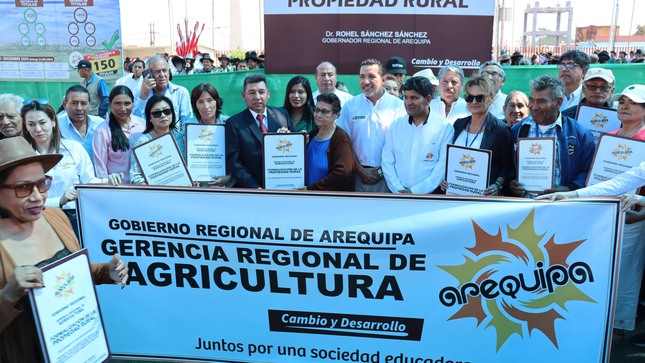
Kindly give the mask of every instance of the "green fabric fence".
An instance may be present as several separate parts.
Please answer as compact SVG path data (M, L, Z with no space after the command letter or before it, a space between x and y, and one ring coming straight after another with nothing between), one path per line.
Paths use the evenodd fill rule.
M175 76L172 81L187 88L190 92L195 85L204 82L209 82L216 87L224 101L222 114L233 115L245 108L241 95L244 77L252 73L263 73L262 71L250 71L212 74L199 74L183 76ZM58 107L62 101L66 89L77 83L73 82L0 82L0 93L12 93L20 95L26 99L39 97L48 98L54 108ZM557 66L553 65L544 66L514 66L504 68L507 75L506 81L502 89L505 94L516 88L529 94L529 80L545 74L557 76ZM604 68L611 69L617 79L615 93L621 92L628 85L637 83L645 84L645 64L603 64ZM285 98L285 87L294 74L275 74L267 76L268 86L271 93L269 104L273 106L282 106ZM338 81L344 82L352 94L356 95L360 93L359 79L357 75L338 75ZM305 75L310 81L314 91L316 87L313 74Z

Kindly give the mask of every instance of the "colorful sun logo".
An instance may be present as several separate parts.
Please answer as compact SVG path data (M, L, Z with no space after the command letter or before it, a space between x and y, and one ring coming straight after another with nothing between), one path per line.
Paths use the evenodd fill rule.
M616 148L612 151L612 156L613 156L619 160L625 161L626 160L631 156L633 155L633 150L626 144L618 144Z
M605 115L601 113L596 113L589 122L597 129L603 129L604 127L608 122L608 117Z
M56 282L54 286L54 296L58 298L66 298L75 293L73 289L76 280L75 276L68 272L62 272L56 276Z
M540 155L541 151L542 151L543 147L540 143L534 143L530 145L529 152L534 155Z
M290 152L290 149L293 145L291 141L287 139L280 139L276 147L276 150L282 152L282 153L286 153Z
M209 128L205 128L200 131L199 139L205 142L211 142L213 138L214 134L213 130L207 129Z
M162 156L163 154L163 146L161 145L155 144L149 146L149 157L153 158L157 158Z
M459 162L459 165L465 169L465 170L468 169L472 170L476 163L476 161L474 157L473 157L469 154L463 154L463 155Z
M516 229L507 225L505 234L500 227L495 235L490 234L472 221L476 241L473 247L467 248L468 252L464 254L465 260L464 264L453 266L439 266L459 281L458 287L450 286L444 287L439 294L440 303L448 308L456 305L460 308L448 320L475 318L478 326L485 324L484 329L494 327L497 338L497 352L515 334L523 338L526 331L530 337L538 330L558 348L555 323L556 319L564 319L568 312L566 304L572 301L597 303L579 289L578 285L594 282L590 266L583 262L569 262L568 257L586 240L580 240L561 244L555 243L555 234L546 239L546 232L539 235L535 232L534 217L536 210L532 210Z

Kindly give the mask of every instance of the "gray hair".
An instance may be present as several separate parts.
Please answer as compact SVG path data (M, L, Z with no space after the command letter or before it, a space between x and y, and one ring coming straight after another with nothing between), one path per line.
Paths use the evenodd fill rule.
M527 57L522 57L519 61L519 65L531 65L531 63L530 59L526 58Z
M162 55L157 54L148 58L147 63L149 69L150 64L151 64L154 62L162 62L167 66L169 67L169 63L168 62Z
M505 100L503 108L505 109L508 105L510 101L513 97L518 96L522 98L526 101L527 107L528 105L528 96L523 92L519 90L514 90L510 92L509 92Z
M3 93L5 94L0 94L0 104L6 104L13 103L16 108L16 114L20 114L22 106L23 106L24 99L21 97L17 95L8 93Z
M530 84L530 88L532 92L537 92L549 89L552 100L555 100L559 98L563 99L565 95L564 87L564 83L558 78L546 75L531 80Z
M498 68L499 68L500 71L499 72L501 76L502 80L504 80L506 79L506 75L504 70L501 65L497 62L493 61L487 61L481 65L479 69L479 73L481 76L483 71L486 66L494 66Z
M438 73L438 78L441 79L442 75L447 72L451 72L458 73L460 76L461 84L463 85L464 84L464 80L465 78L464 73L461 67L454 65L446 65L448 66L443 66Z
M334 69L334 73L336 73L336 68L331 62L327 61L324 61L322 62L316 66L314 74L317 75L319 68L324 65L330 67Z

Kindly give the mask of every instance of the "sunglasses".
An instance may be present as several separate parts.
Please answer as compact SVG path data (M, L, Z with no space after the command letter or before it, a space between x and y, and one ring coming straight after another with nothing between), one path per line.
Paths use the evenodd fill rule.
M49 103L49 100L46 98L32 98L25 100L23 103L23 105L27 105L31 104L35 102L42 105L45 105Z
M465 97L465 101L468 103L473 103L471 102L475 101L479 103L483 102L486 97L485 95L478 95L474 96L469 94Z
M332 113L332 110L326 109L315 108L314 110L314 114L320 113L321 114L324 116L326 116Z
M165 109L157 111L151 111L150 114L153 118L159 118L163 115L169 116L172 114L172 110L170 108L166 108L168 109Z
M46 176L41 179L34 182L20 183L9 185L0 184L0 188L5 189L13 189L17 198L24 198L30 196L33 192L34 187L36 187L40 193L45 193L50 189L52 182L52 176Z
M611 88L610 86L606 86L590 85L584 84L584 85L588 90L592 92L597 92L595 91L599 90L602 92L607 92L612 89Z

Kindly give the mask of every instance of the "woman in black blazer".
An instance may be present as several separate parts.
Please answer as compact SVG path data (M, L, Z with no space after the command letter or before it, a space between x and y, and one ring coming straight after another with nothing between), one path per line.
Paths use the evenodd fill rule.
M484 149L492 151L491 170L488 187L484 191L484 195L502 195L503 186L507 183L514 171L513 156L513 145L511 139L510 127L488 112L495 96L493 86L486 77L474 76L464 85L464 98L467 103L467 108L472 114L468 117L457 119L453 125L455 130L452 144L473 148Z

